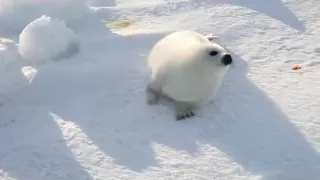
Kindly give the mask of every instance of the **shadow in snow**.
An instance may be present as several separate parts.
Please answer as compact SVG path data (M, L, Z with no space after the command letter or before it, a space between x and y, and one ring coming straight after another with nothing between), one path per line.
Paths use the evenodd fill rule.
M86 180L91 180L92 178L78 163L69 150L65 143L59 128L49 115L48 110L39 105L40 100L37 96L37 90L31 91L32 97L27 101L21 101L21 97L23 100L25 94L20 92L28 91L29 81L22 72L24 63L17 50L16 44L11 41L1 42L0 43L6 47L6 51L0 51L1 61L8 63L3 70L4 75L0 80L1 89L0 94L0 169L9 175L9 176L18 180L30 180L41 179L54 180L58 179L65 180L73 179Z
M207 139L212 144L224 152L231 158L247 170L254 173L262 175L264 180L303 180L301 179L316 180L320 175L320 158L319 154L290 121L286 115L282 112L275 102L246 77L247 71L247 66L246 61L236 54L231 52L235 60L235 67L230 70L219 93L217 101L218 107L212 114L212 125L206 127Z
M93 63L82 64L75 64L53 67L45 67L39 68L39 74L32 83L30 87L22 92L23 98L19 99L26 102L37 99L40 104L64 119L75 122L105 155L111 157L115 163L134 171L142 171L152 167L159 166L159 162L164 159L156 160L154 144L160 144L196 156L199 152L199 143L205 143L218 148L224 152L233 160L249 171L263 176L265 180L284 180L301 179L316 180L320 174L319 168L320 164L319 153L307 141L271 99L246 77L247 69L246 62L239 56L233 53L236 63L235 67L229 72L216 100L217 106L209 105L205 107L199 117L185 121L175 122L172 109L160 105L156 106L145 105L144 92L148 73L145 58L154 43L167 33L162 34L143 34L130 37L117 37L109 39L105 44L113 44L106 49L108 56Z
M41 179L54 180L58 179L63 180L89 180L93 179L92 177L78 161L70 150L66 143L60 128L50 115L49 110L44 102L52 91L45 89L53 84L48 86L43 84L38 86L31 81L31 83L22 72L24 66L26 65L17 50L17 47L14 42L2 42L2 39L0 43L5 45L8 50L0 52L1 60L6 63L9 62L7 68L4 72L6 76L0 78L1 87L0 94L0 168L11 177L21 180L30 180ZM97 28L96 34L105 36L110 35L110 31L101 23L96 21L89 21L90 28ZM67 58L76 53L81 54L82 52L78 52L78 46L72 46L61 56L56 58L60 60ZM0 36L6 35L9 37L14 36L16 42L20 32L22 27L17 28L18 32L6 31L10 34L2 34L3 30L9 30L5 27L0 29ZM63 96L63 83L52 89L58 94ZM67 63L67 59L58 63ZM55 76L57 72L52 72L51 76ZM92 35L87 38L97 38ZM1 83L6 83L4 87ZM41 69L40 66L35 69ZM68 98L63 99L68 101Z
M281 22L301 32L305 32L305 26L292 11L286 6L284 4L281 0L214 0L210 1L204 0L192 0L192 3L200 5L219 4L227 4L244 7L263 14L268 16Z
M115 0L110 1L112 0L87 0L87 4L90 6L95 7L112 7L116 6L116 4Z
M94 180L78 162L65 144L65 140L61 133L60 129L49 114L47 109L37 106L38 99L34 95L32 103L35 107L29 106L28 102L23 102L16 99L22 97L16 94L9 99L7 94L1 98L8 98L0 109L0 142L1 146L0 151L0 169L7 173L9 176L18 180L33 180L37 179L56 180L58 179L63 180L79 179L80 180Z

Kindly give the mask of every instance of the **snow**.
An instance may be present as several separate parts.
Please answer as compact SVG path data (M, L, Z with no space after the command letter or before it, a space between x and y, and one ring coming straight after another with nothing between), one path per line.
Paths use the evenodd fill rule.
M96 23L93 16L92 11L87 5L85 0L0 0L0 19L1 29L0 33L4 36L12 37L16 34L20 33L26 25L38 18L44 15L55 18L65 21L68 26L73 27L80 29L84 28L82 22L86 19L93 21L92 24Z
M0 0L0 64L0 179L11 180L58 180L160 179L235 180L318 180L320 176L320 121L319 40L320 31L319 2L311 0L179 0L172 1L162 0L139 1L135 0L99 1L58 1L55 5L48 1ZM234 55L235 63L228 73L216 99L202 109L195 118L184 121L175 121L173 109L166 105L148 106L145 102L144 90L148 77L147 56L152 46L162 37L171 31L189 29L219 37L219 41ZM41 49L57 43L43 38L39 52L43 63L30 65L19 53L20 44L19 36L23 29L43 15L59 20L58 27L64 22L82 42L79 52L61 61L44 61ZM130 20L129 27L109 27L100 21L119 22L124 19ZM59 38L61 34L58 30L48 28ZM70 5L80 7L75 15ZM298 71L291 68L297 65L302 66ZM27 43L39 42L32 38ZM86 4L94 7L88 8Z
M66 26L65 22L58 19L53 19L50 17L44 15L29 24L24 28L22 32L19 36L19 52L24 59L30 64L37 64L46 62L51 60L55 60L64 59L73 55L78 51L79 47L79 41L76 35L71 29Z
M12 83L13 84L18 83L24 79L21 71L22 65L21 57L17 51L17 46L14 41L10 40L11 39L0 38L0 86L1 88L0 92L4 91L4 89L10 87Z

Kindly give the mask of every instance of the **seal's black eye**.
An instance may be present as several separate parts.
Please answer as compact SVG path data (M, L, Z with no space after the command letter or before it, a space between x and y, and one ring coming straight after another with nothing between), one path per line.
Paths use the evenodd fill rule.
M215 51L212 51L208 54L211 56L215 56L220 52Z

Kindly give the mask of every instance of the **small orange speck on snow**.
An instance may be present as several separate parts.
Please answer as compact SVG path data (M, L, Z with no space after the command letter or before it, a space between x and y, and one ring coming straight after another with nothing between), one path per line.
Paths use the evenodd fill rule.
M303 68L300 66L295 66L291 69L295 70L299 70Z

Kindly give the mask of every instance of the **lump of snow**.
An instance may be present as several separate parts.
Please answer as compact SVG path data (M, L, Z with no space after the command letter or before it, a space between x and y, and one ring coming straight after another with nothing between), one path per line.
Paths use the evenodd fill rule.
M43 15L26 26L23 30L19 37L19 52L24 59L31 65L44 63L51 60L58 60L70 57L78 51L79 45L79 41L75 33L71 29L66 26L65 22L58 19L54 19L50 17Z

